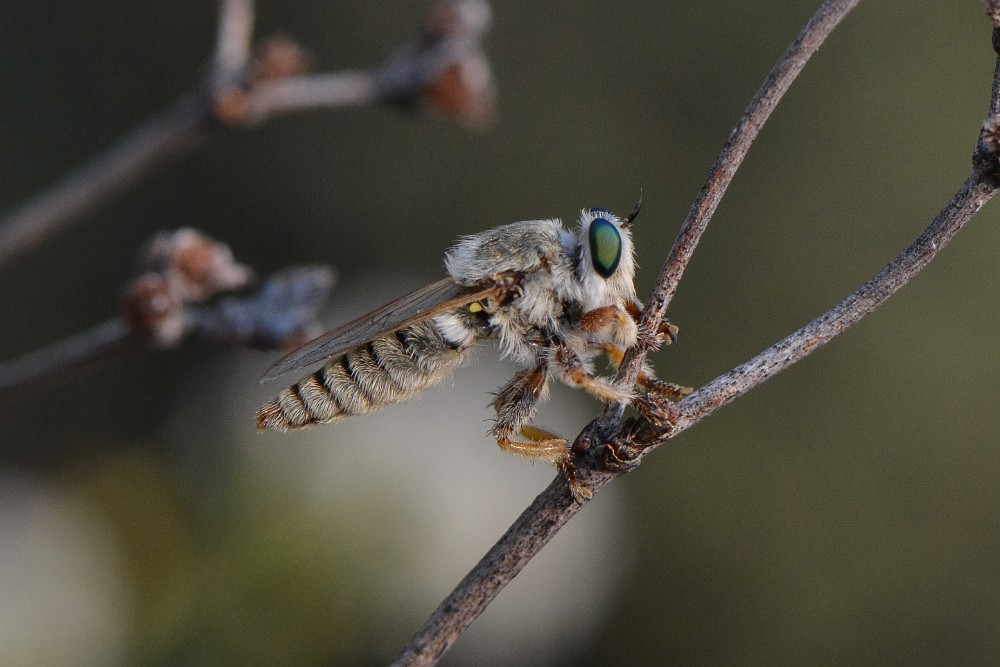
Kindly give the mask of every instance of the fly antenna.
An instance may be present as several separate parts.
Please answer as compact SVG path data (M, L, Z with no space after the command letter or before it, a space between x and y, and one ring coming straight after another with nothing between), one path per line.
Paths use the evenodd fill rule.
M638 200L631 211L625 219L621 226L623 228L629 227L637 217L641 209L643 193L642 189L640 189L640 195Z

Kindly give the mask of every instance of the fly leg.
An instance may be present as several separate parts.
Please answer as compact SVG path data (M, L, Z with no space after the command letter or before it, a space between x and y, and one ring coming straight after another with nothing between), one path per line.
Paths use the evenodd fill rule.
M594 375L583 361L581 357L567 347L556 347L551 357L552 373L561 381L570 386L581 388L593 396L602 400L625 404L631 402L634 396L630 389L619 387L606 379Z
M646 350L657 350L664 344L672 344L676 341L679 328L664 319L658 326L655 332L637 327L637 343ZM635 301L630 301L624 306L637 325L643 312L643 308L641 304Z
M604 340L613 340L624 345L630 345L637 340L638 332L636 321L629 312L613 305L593 309L584 313L580 316L579 327L582 331Z
M543 461L556 465L567 481L570 491L577 500L583 502L593 495L577 479L567 440L546 431L527 425L535 413L538 401L546 395L549 368L546 363L541 363L532 368L518 372L510 382L500 391L492 404L497 414L496 422L490 433L496 438L498 446L504 451L538 461Z
M657 424L670 423L671 401L677 400L692 392L692 388L671 383L656 378L651 368L645 362L637 377L636 383L645 390L645 395L634 401L634 406L644 417ZM609 360L615 367L619 366L625 354L625 350L611 343L607 343L602 347Z

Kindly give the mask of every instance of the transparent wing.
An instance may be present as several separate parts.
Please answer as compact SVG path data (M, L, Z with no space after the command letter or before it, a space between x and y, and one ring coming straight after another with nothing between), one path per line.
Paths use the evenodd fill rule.
M500 295L501 288L493 284L485 286L461 286L449 278L438 281L407 294L355 320L322 335L291 352L272 366L262 377L261 382L271 380L324 359L340 355L382 335L393 332L415 322L427 319L444 311L485 298Z

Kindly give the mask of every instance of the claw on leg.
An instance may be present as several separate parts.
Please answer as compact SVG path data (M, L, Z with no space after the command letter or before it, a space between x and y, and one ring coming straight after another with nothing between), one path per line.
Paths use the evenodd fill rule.
M638 345L647 350L657 350L664 344L669 345L676 342L679 331L679 327L665 321L659 324L655 332L643 327L639 327L637 341Z
M498 445L503 451L535 460L543 461L556 465L566 480L570 491L578 502L584 502L592 497L590 490L583 486L577 478L575 466L570 455L569 444L566 440L546 431L530 426L524 426L518 433L525 441L512 440L509 436L496 434Z
M693 388L663 381L645 372L641 372L637 379L637 383L641 386L646 389L648 393L657 394L673 400L677 400L691 393Z
M650 422L659 425L673 424L675 408L673 402L692 392L692 388L678 385L660 380L644 372L639 374L637 381L639 385L646 389L645 395L635 401L634 405L637 411Z
M532 460L538 460L557 465L563 464L569 457L567 441L546 431L529 426L525 426L518 433L526 441L517 441L506 435L496 434L498 445L503 451L528 458Z

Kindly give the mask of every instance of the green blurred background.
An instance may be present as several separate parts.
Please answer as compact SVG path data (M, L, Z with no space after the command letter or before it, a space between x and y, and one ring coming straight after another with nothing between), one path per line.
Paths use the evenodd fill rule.
M677 439L591 503L464 636L443 664L983 664L1000 662L1000 455L997 450L1000 379L996 204L988 206L927 271L874 315L813 356ZM489 396L513 371L489 348L453 382L404 407L303 435L254 435L256 405L280 387L255 381L276 356L191 345L115 362L0 401L0 664L383 665L551 477L551 469L504 457L486 436ZM238 258L265 273L294 263L331 262L343 276L327 321L343 320L442 273L442 252L457 236L518 219L573 216L585 205L627 210L642 187L646 205L636 227L640 295L647 294L690 202L741 111L818 2L497 2L488 47L499 91L499 124L479 135L449 123L376 109L306 113L226 135L168 166L0 274L0 356L11 358L114 315L137 248L155 231L193 225L230 244ZM994 58L982 2L866 2L837 30L799 78L751 152L691 264L669 315L681 328L680 343L654 356L660 376L695 387L741 362L843 299L913 239L961 185L986 110ZM0 210L11 210L194 86L212 50L216 6L207 0L143 3L5 0L0 38ZM287 32L312 50L319 70L369 66L408 38L428 7L424 2L260 1L257 36ZM580 393L557 390L537 422L572 436L599 407Z

